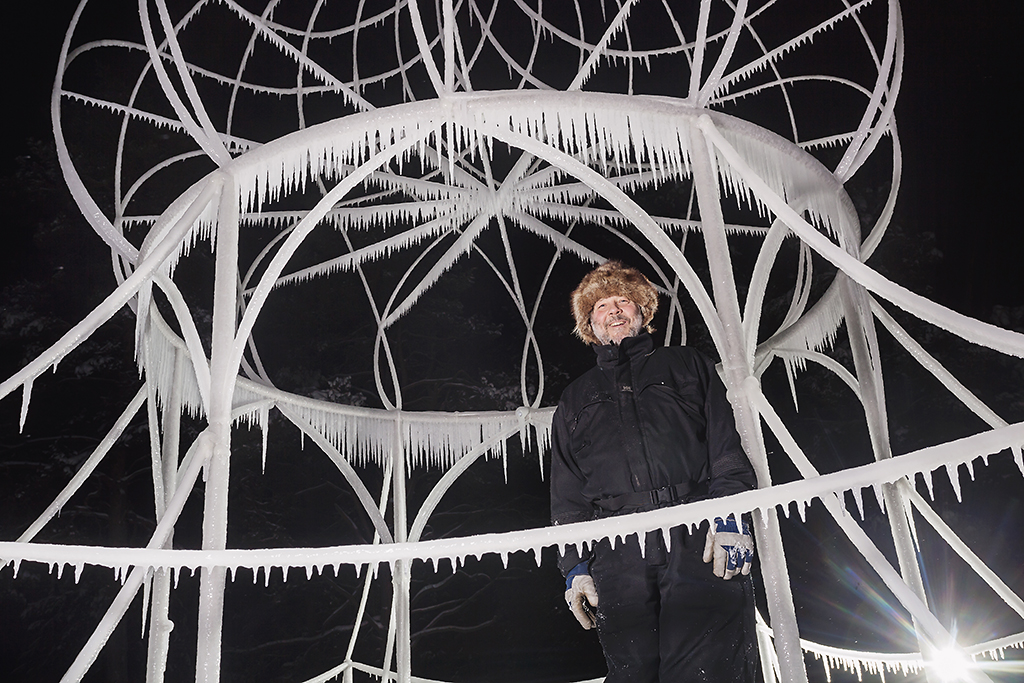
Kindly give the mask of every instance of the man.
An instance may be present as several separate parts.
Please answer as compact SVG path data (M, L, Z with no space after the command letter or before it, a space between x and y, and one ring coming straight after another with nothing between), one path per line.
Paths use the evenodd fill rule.
M598 364L565 389L553 418L551 496L552 523L562 524L640 511L741 492L755 487L755 475L740 445L730 404L710 359L688 347L654 348L650 325L658 305L656 290L641 272L611 260L585 276L571 298L578 336L594 346ZM581 556L571 549L559 561L567 582L566 600L584 628L597 627L608 667L607 683L712 681L716 683L753 682L758 668L750 571L753 546L747 525L729 517L692 536L686 526L671 529L669 546L658 532L646 535L644 553L631 538L614 547L606 539Z

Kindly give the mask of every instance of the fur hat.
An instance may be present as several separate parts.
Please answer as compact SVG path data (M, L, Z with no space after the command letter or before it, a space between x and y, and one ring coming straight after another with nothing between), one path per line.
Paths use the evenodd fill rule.
M652 331L650 325L658 306L658 297L657 290L641 272L618 261L611 260L599 266L584 277L571 296L571 305L576 324L574 333L584 341L591 344L600 344L592 329L591 316L595 305L599 300L611 296L620 295L625 296L638 306L642 315L643 325L648 332Z

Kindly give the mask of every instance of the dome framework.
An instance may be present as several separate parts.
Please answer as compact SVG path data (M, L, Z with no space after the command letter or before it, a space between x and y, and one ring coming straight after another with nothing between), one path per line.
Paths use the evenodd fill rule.
M903 330L886 308L892 306L976 344L1016 358L1024 355L1024 336L956 314L884 277L867 264L891 222L902 166L894 110L902 72L903 46L899 3L736 3L574 2L558 9L531 2L266 3L141 1L130 38L81 36L91 12L110 11L114 4L83 1L67 34L53 97L53 121L62 171L83 214L112 251L118 287L58 343L0 386L0 397L22 388L24 424L33 382L127 304L136 314L136 351L144 382L122 418L57 499L16 542L0 544L5 560L113 567L123 575L120 593L63 679L80 681L140 590L150 595L148 681L163 681L169 645L168 605L177 570L200 571L196 681L220 680L224 594L235 571L304 568L307 577L353 565L369 586L386 562L394 589L382 667L352 660L357 624L345 658L315 680L373 670L412 680L410 590L411 564L528 552L613 538L624 542L734 512L753 513L771 627L758 631L766 680L807 681L803 650L815 652L834 668L922 671L947 648L964 657L1022 644L1024 633L962 646L927 602L916 525L925 522L1022 618L1024 602L951 531L916 488L942 467L959 493L959 467L1008 449L1021 471L1024 424L1007 424ZM450 485L488 454L504 458L510 439L546 451L551 418L544 371L558 337L540 325L547 307L566 308L558 282L619 252L626 250L666 296L665 342L678 343L699 326L717 352L743 444L758 474L758 491L615 519L479 536L422 540L431 516ZM266 463L272 410L301 431L333 464L358 498L378 540L371 544L282 549L227 547L233 424L258 425ZM406 406L415 379L404 372L396 328L468 261L490 276L515 315L520 406L514 410L420 410ZM884 655L801 642L778 514L813 504L820 505L911 617L922 654ZM323 401L282 389L262 354L274 297L322 282L340 282L345 302L358 296L371 333L358 369L373 378L376 408ZM31 542L87 478L144 404L152 434L156 529L147 548L80 547ZM761 382L777 360L793 386L810 361L841 379L863 408L871 455L822 475ZM878 324L991 430L893 458L878 335ZM873 224L863 226L846 187L872 163L889 168L888 194ZM202 471L205 479L201 550L174 549L172 533ZM196 244L209 244L214 259L206 282L213 305L206 323L182 268ZM866 487L884 512L898 560L894 567L862 528ZM99 187L81 175L83 150L110 142L112 181ZM117 95L98 94L88 76L95 64L115 64L131 76ZM418 510L409 509L408 483L429 467L445 471ZM778 485L767 452L774 441L803 478ZM105 120L110 141L73 139L79 116ZM765 311L771 285L782 279L791 291L785 314ZM196 416L205 426L193 443L180 443L182 415ZM686 196L686 210L661 213L652 195ZM370 490L359 473L364 466L380 470L381 491ZM747 264L736 245L749 238L759 243ZM324 232L335 236L336 253L312 245ZM831 101L838 114L816 116L821 101ZM849 349L850 368L833 352L839 342ZM704 259L686 246L700 241Z

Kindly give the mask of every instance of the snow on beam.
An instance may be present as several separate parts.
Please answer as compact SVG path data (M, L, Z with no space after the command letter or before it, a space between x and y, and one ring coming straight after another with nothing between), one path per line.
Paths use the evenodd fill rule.
M919 450L912 453L830 474L719 498L624 516L530 530L408 543L287 549L170 550L147 548L116 548L7 542L0 542L0 557L13 561L81 563L104 566L203 567L297 567L341 564L362 565L417 559L427 561L443 558L464 558L469 555L533 550L545 547L562 546L616 536L621 537L685 524L697 525L716 516L805 502L828 495L839 495L854 488L865 488L879 482L891 482L951 464L959 464L983 455L996 453L1024 440L1024 421L1002 428Z

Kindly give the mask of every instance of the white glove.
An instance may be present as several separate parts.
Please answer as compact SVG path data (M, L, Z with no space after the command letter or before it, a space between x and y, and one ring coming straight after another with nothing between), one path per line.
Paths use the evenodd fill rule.
M596 626L595 615L591 608L598 606L598 596L595 584L591 576L587 574L579 574L574 576L570 587L565 593L565 599L572 613L584 629L589 630Z
M730 515L726 520L716 517L708 532L703 557L705 563L713 562L713 574L727 580L738 574L749 575L751 568L754 550L754 542L747 523L743 521L742 526L738 528L734 516Z

